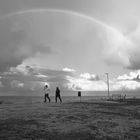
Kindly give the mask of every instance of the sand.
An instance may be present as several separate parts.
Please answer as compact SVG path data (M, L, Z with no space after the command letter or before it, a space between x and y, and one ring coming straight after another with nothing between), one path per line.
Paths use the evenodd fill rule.
M63 100L63 103L44 103L40 100L34 100L30 98L21 99L23 100L18 99L14 100L4 97L6 98L0 98L0 140L95 140L112 140L136 140L140 139L140 100L129 100L126 102L118 102L102 100L84 100L80 103L79 101L71 101Z

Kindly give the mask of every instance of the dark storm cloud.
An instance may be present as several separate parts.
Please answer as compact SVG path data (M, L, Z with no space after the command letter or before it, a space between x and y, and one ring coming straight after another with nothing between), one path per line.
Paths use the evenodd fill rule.
M69 82L66 77L68 76L66 75L73 76L74 76L74 72L60 70L56 70L44 69L39 69L39 72L44 75L49 76L45 79L48 80L46 82L50 83L52 87L56 86L57 85L61 85L64 89L65 84L66 86L68 82L69 84Z
M139 70L140 68L140 52L138 48L137 51L138 52L136 52L131 56L129 60L130 64L127 68L130 69L135 70Z
M43 43L40 43L36 41L29 39L29 33L31 24L26 19L20 18L20 16L15 16L8 18L2 20L1 18L0 23L0 71L2 72L6 70L11 67L15 67L20 64L26 59L32 57L33 57L38 54L47 54L52 53L51 47Z
M21 55L19 56L18 56L17 52L18 54L18 47L20 46L18 46L20 42L25 40L26 38L26 31L21 29L16 31L12 31L11 26L11 22L9 20L5 21L1 21L0 19L0 50L1 48L0 53L0 62L1 68L0 66L0 71L4 71L7 67L8 68L12 66L15 66L21 63L22 61L26 56Z
M14 67L10 68L10 70L6 72L2 73L1 74L1 83L4 87L0 90L9 91L26 91L41 90L45 83L46 82L50 84L52 88L56 88L54 87L59 84L63 89L65 88L68 81L66 78L67 75L73 75L72 72L66 72L59 70L51 70L43 68L37 68L29 66L24 66L22 70Z
M73 75L73 72L66 71L60 70L47 69L43 68L40 68L38 69L42 74L52 76L56 75L62 77L60 76L69 75Z

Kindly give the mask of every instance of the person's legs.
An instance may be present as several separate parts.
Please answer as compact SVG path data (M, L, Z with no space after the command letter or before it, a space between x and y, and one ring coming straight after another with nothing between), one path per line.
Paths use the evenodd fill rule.
M59 97L60 102L62 102L62 100L60 96Z
M62 102L62 100L59 94L58 98L59 97L60 102Z
M47 97L50 103L51 100L48 94L47 93Z
M51 100L49 96L48 97L49 102L51 102Z

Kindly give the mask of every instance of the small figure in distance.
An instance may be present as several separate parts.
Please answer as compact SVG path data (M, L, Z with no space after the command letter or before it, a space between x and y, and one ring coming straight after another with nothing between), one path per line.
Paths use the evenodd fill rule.
M59 87L56 87L56 88L55 101L56 103L57 101L57 99L58 97L61 103L62 101L60 94L60 90Z
M81 91L78 91L78 97L80 97L80 103L81 101Z
M45 103L47 98L49 101L50 103L51 101L51 100L49 96L50 90L47 84L46 86L45 84L44 89L44 101Z

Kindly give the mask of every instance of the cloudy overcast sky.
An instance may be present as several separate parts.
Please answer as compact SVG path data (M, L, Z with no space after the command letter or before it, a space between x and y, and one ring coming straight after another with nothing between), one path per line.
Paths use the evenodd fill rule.
M1 93L7 93L14 92L22 94L41 90L42 86L47 83L54 89L56 85L60 86L62 90L74 90L97 91L103 91L107 89L106 82L106 76L104 73L108 72L110 79L110 86L111 90L122 90L123 88L135 91L139 91L140 87L140 81L139 77L140 71L140 49L139 47L140 43L139 39L140 33L140 7L139 9L140 1L138 0L70 0L1 0L0 3L0 89Z

